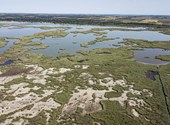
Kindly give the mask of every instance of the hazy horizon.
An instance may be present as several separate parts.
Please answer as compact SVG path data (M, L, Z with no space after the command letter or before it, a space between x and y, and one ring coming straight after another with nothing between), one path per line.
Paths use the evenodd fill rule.
M103 14L97 13L99 14L92 13L88 14L90 13L20 13L6 12L0 12L0 14L42 14L57 15L101 15L105 16L106 15L121 16L170 16L170 14L166 14L168 15L164 14L166 15L161 14L163 15L159 14Z
M103 1L95 0L85 0L87 1L79 0L69 0L71 1L65 0L60 1L52 0L45 1L35 0L37 1L29 0L30 1L17 0L13 1L9 0L6 0L1 2L0 7L0 13L19 13L40 14L85 14L106 15L170 15L170 9L169 4L170 6L170 1L168 0L156 0L158 1L152 0L149 1L145 0L138 1L136 0L118 0L120 1L108 0Z

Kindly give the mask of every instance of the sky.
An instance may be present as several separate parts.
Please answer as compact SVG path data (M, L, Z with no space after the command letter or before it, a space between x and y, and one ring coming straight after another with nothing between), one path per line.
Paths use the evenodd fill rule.
M44 13L65 14L128 14L147 15L170 15L170 0L0 0L0 13Z

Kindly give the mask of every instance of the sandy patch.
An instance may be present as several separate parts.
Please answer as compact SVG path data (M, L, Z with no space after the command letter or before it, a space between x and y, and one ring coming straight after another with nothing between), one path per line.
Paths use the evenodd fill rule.
M74 68L81 68L81 66L79 65L74 65Z
M20 111L14 114L13 117L16 118L20 116L20 117L31 118L32 118L38 115L40 112L45 111L52 111L50 110L55 109L59 107L60 105L61 107L61 105L57 103L51 98L49 99L45 102L40 101L34 104L34 106L29 110L25 109L27 110Z
M62 75L58 77L56 77L56 81L57 80L60 82L64 82L65 80L66 82L65 77L66 76Z
M109 87L107 88L114 87L116 84L117 83L113 81L113 78L109 77L103 79L99 79L99 85Z
M4 86L0 86L0 90L5 90L6 88Z
M0 125L8 125L11 123L13 123L15 125L23 125L28 123L28 121L24 119L21 119L24 118L32 118L38 115L40 112L45 111L50 111L57 108L61 105L53 100L54 99L50 98L46 101L42 101L40 100L50 95L54 92L56 91L52 90L43 90L44 94L40 94L42 95L40 96L32 92L28 93L21 97L15 97L15 100L11 101L2 101L0 104L0 116L3 115L8 114L13 112L17 112L13 114L8 116L6 120L2 123ZM20 83L22 84L12 85L11 87L12 89L16 89L18 90L22 88L22 87L28 85L25 83ZM45 112L45 113L47 117L47 123L50 117L50 116L49 112ZM12 120L13 120L17 118L18 117L22 117L22 118L18 120L20 121L12 122ZM28 106L33 106L29 109L26 109L27 105ZM40 89L37 87L35 87L31 89ZM15 93L17 92L16 90L14 94L18 95ZM20 93L26 93L21 91ZM24 110L20 110L24 108L25 108Z
M92 75L88 73L81 73L79 77L82 78L87 79L92 77Z
M96 84L96 81L95 81L91 79L89 79L88 82L91 86L92 85Z
M13 123L15 125L24 125L28 124L28 121L22 118L32 118L36 116L43 111L45 111L45 112L47 124L50 118L50 116L49 112L46 112L47 111L52 111L52 109L55 109L61 106L60 104L56 102L51 98L49 99L45 102L40 101L34 104L32 108L30 110L26 109L25 110L21 110L8 117L8 119L7 119L1 124L0 125L10 125L8 124ZM19 117L23 117L21 118L17 121L16 122L12 122L12 120L17 118Z
M45 93L40 95L43 97L38 97L40 96L36 94L32 92L31 92L28 94L27 94L22 97L15 97L15 100L11 101L2 101L0 104L0 113L1 115L10 113L16 111L25 107L29 105L34 104L41 100L41 99L50 95L55 91L53 90L44 90Z
M50 77L51 74L56 74L60 73L62 74L70 71L73 69L60 68L58 71L54 69L56 68L42 69L44 68L37 66L39 65L26 65L26 67L30 68L34 68L28 74L12 76L8 77L0 77L0 90L5 91L7 95L16 97L12 100L5 100L1 101L0 106L0 116L9 114L10 113L14 113L9 115L3 123L0 123L0 125L8 125L12 123L12 124L17 125L22 125L29 124L27 120L24 118L32 118L36 116L41 112L44 111L44 112L46 116L46 121L48 122L50 118L50 111L52 111L52 109L55 109L61 106L60 104L56 102L51 98L45 101L40 101L45 98L49 96L55 92L57 90L54 90L50 87L46 87L45 90L40 90L43 91L43 94L37 94L33 92L30 91L33 90L38 90L43 88L36 86L37 83L44 84L47 82L46 78ZM9 88L5 88L3 84L4 84L13 80L22 77L26 77L24 78L31 79L35 85L35 86L31 88L29 87L29 83L24 83L12 84ZM57 78L61 82L65 80L65 76L61 74L61 76ZM19 117L23 117L17 121L13 122L14 118L15 119ZM57 92L58 93L63 93L62 89L59 90L62 90ZM55 88L57 88L56 85Z
M134 109L131 110L132 114L136 117L139 117L139 113Z
M83 114L86 114L99 111L103 109L102 108L99 102L103 100L118 101L121 106L124 106L126 101L131 106L139 106L137 107L145 106L146 104L143 99L139 99L135 97L128 97L127 94L130 93L134 95L139 95L144 91L139 91L134 89L133 86L134 83L130 85L128 85L126 80L119 80L113 81L113 78L109 77L105 77L107 78L101 79L100 78L99 83L101 86L105 86L109 89L105 90L95 90L92 88L87 88L86 90L82 89L79 89L79 87L74 88L79 92L77 92L73 93L71 98L70 98L68 103L64 105L64 107L62 111L62 116L64 116L64 114L70 114L75 113L78 107L83 109ZM125 88L125 89L121 95L122 96L118 97L106 98L105 95L106 92L111 92L115 91L112 89L117 85L118 85ZM81 75L80 73L80 77L92 77L90 74L86 73L82 73ZM89 84L95 84L90 78L89 80ZM133 113L135 113L135 114L137 118L137 114L134 110ZM145 90L144 90L146 92L150 92Z
M102 91L99 91L91 89L93 88L89 88L86 90L77 89L77 91L79 91L78 93L74 93L70 99L68 104L65 104L64 108L63 109L63 113L66 114L70 114L75 113L75 112L77 109L79 107L84 109L84 112L88 112L85 109L86 106L87 108L90 103L93 105L97 105L99 104L99 100L95 100L94 103L92 102L93 98L93 94L96 94L97 97L100 97L104 95L105 91L106 90ZM97 108L94 110L93 111L97 110L101 110L101 108Z
M66 68L61 68L59 69L59 73L61 73L62 74L67 72L72 71L72 69Z
M147 93L148 98L149 97L152 97L153 95L153 93L147 89L143 89L143 92Z
M132 97L129 99L134 100L135 100L137 104L136 106L140 107L143 106L147 105L145 101L143 99L139 99L135 97Z
M20 118L22 119L17 120L19 121L11 122L14 120L12 119L6 119L4 122L0 123L0 125L10 125L12 122L12 125L28 125L28 121L24 119Z
M33 88L29 88L25 86L20 86L16 91L14 89L15 92L11 95L16 96L22 94L26 94L27 93L31 90L36 90L40 89L40 87L34 86ZM22 83L20 84L22 85ZM25 84L26 84L26 83L25 82ZM28 84L28 83L27 82L27 84Z
M16 76L12 76L0 77L0 84L2 85L11 81L15 79L20 78L23 76L21 75L14 75Z
M50 74L56 74L56 72L54 68L45 69L45 71L42 67L38 67L37 65L26 65L27 67L32 68L34 69L29 73L31 74L27 74L26 77L28 79L32 79L33 81L33 83L39 83L44 85L45 83L46 85L47 80L46 82L46 78L48 78Z
M89 67L89 65L82 65L82 69L88 69Z
M104 75L106 73L101 72L97 73L100 75Z

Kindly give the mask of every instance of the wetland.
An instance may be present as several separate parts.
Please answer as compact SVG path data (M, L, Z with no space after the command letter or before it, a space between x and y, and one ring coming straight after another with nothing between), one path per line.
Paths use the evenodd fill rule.
M0 25L0 111L0 125L17 125L21 124L26 125L50 125L63 124L100 125L110 125L114 124L129 125L166 125L170 124L169 115L170 102L169 98L170 92L170 76L170 56L170 35L165 34L157 29L154 30L149 27L130 27L83 25L62 24L19 22L1 22ZM166 93L168 102L165 102L160 82L158 75L154 81L145 77L146 70L159 71Z

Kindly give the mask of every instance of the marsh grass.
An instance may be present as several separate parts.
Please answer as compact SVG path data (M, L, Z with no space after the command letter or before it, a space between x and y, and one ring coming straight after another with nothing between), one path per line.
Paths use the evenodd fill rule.
M159 59L165 61L170 61L170 55L160 55L155 57L157 59Z
M5 40L5 38L0 38L0 48L2 48L7 45L8 41Z
M148 41L144 40L130 39L125 39L123 43L126 45L130 45L134 46L132 45L144 48L158 48L165 49L169 50L170 48L170 42L168 41Z

